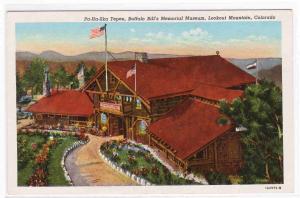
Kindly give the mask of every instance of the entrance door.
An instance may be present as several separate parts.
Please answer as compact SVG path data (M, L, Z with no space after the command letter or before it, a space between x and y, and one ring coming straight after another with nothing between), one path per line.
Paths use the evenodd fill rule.
M113 115L111 114L109 118L109 132L111 136L118 135L123 135L124 133L124 121L122 117Z

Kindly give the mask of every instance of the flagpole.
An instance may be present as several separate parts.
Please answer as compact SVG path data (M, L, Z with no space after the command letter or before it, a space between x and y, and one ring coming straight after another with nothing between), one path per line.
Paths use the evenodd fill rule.
M258 83L258 71L259 73L258 66L258 59L256 59L256 71L257 69L256 76L256 86Z
M135 94L136 92L136 80L137 72L136 59L136 52L135 55Z
M107 31L106 24L104 25L105 27L105 70L106 84L106 92L108 92L108 75L107 60Z

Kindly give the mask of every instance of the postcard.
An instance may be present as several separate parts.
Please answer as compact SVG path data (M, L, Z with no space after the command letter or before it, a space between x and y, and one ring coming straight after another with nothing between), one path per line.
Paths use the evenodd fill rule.
M7 141L8 175L8 193L14 195L90 195L128 195L232 193L288 193L294 191L294 143L292 94L293 42L292 10L230 10L206 11L202 10L152 11L53 11L8 11L6 18L7 75L8 121Z

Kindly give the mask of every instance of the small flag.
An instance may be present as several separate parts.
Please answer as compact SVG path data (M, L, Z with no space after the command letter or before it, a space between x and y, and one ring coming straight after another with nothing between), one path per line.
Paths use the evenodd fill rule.
M91 29L90 34L90 39L102 36L105 32L105 28L106 30L105 26L101 26L103 27Z
M255 62L253 63L246 66L246 67L248 70L253 69L255 69L257 66L257 62Z
M126 78L128 78L134 75L136 75L136 66L133 66L133 68L127 71Z

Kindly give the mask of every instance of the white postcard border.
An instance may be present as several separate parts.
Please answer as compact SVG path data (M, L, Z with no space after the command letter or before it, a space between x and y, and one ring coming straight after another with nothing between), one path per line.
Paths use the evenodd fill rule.
M294 139L293 132L293 115L290 114L293 110L293 35L292 13L282 10L272 11L266 10L262 11L256 10L251 13L262 12L269 14L274 13L282 23L282 64L286 66L282 69L283 75L283 108L284 131L290 131L284 139L284 154L285 158L284 163L285 184L281 185L240 185L218 186L154 186L140 187L136 186L132 187L75 187L77 188L63 187L32 188L24 187L16 187L16 140L16 133L15 96L15 32L14 26L16 22L59 21L82 21L83 12L59 12L55 14L52 12L33 12L29 14L25 12L12 12L7 14L6 33L7 37L6 48L7 68L6 72L7 76L6 84L7 90L11 90L7 94L7 125L8 129L7 138L8 147L7 151L8 163L8 192L11 194L43 194L50 191L53 194L72 194L83 195L90 194L93 190L93 194L120 195L119 193L135 195L139 194L164 194L171 195L169 192L173 194L189 194L187 195L207 193L213 194L242 193L251 193L255 192L266 193L280 193L293 191L294 171L294 165L293 160L294 153L293 146ZM266 190L265 186L281 186L283 190ZM215 11L218 13L231 11ZM93 11L88 14L97 14ZM39 17L32 16L38 13ZM244 13L250 11L237 11ZM203 13L209 11L200 11ZM109 14L113 13L110 10ZM125 13L123 10L121 13ZM118 194L113 194L117 192Z

